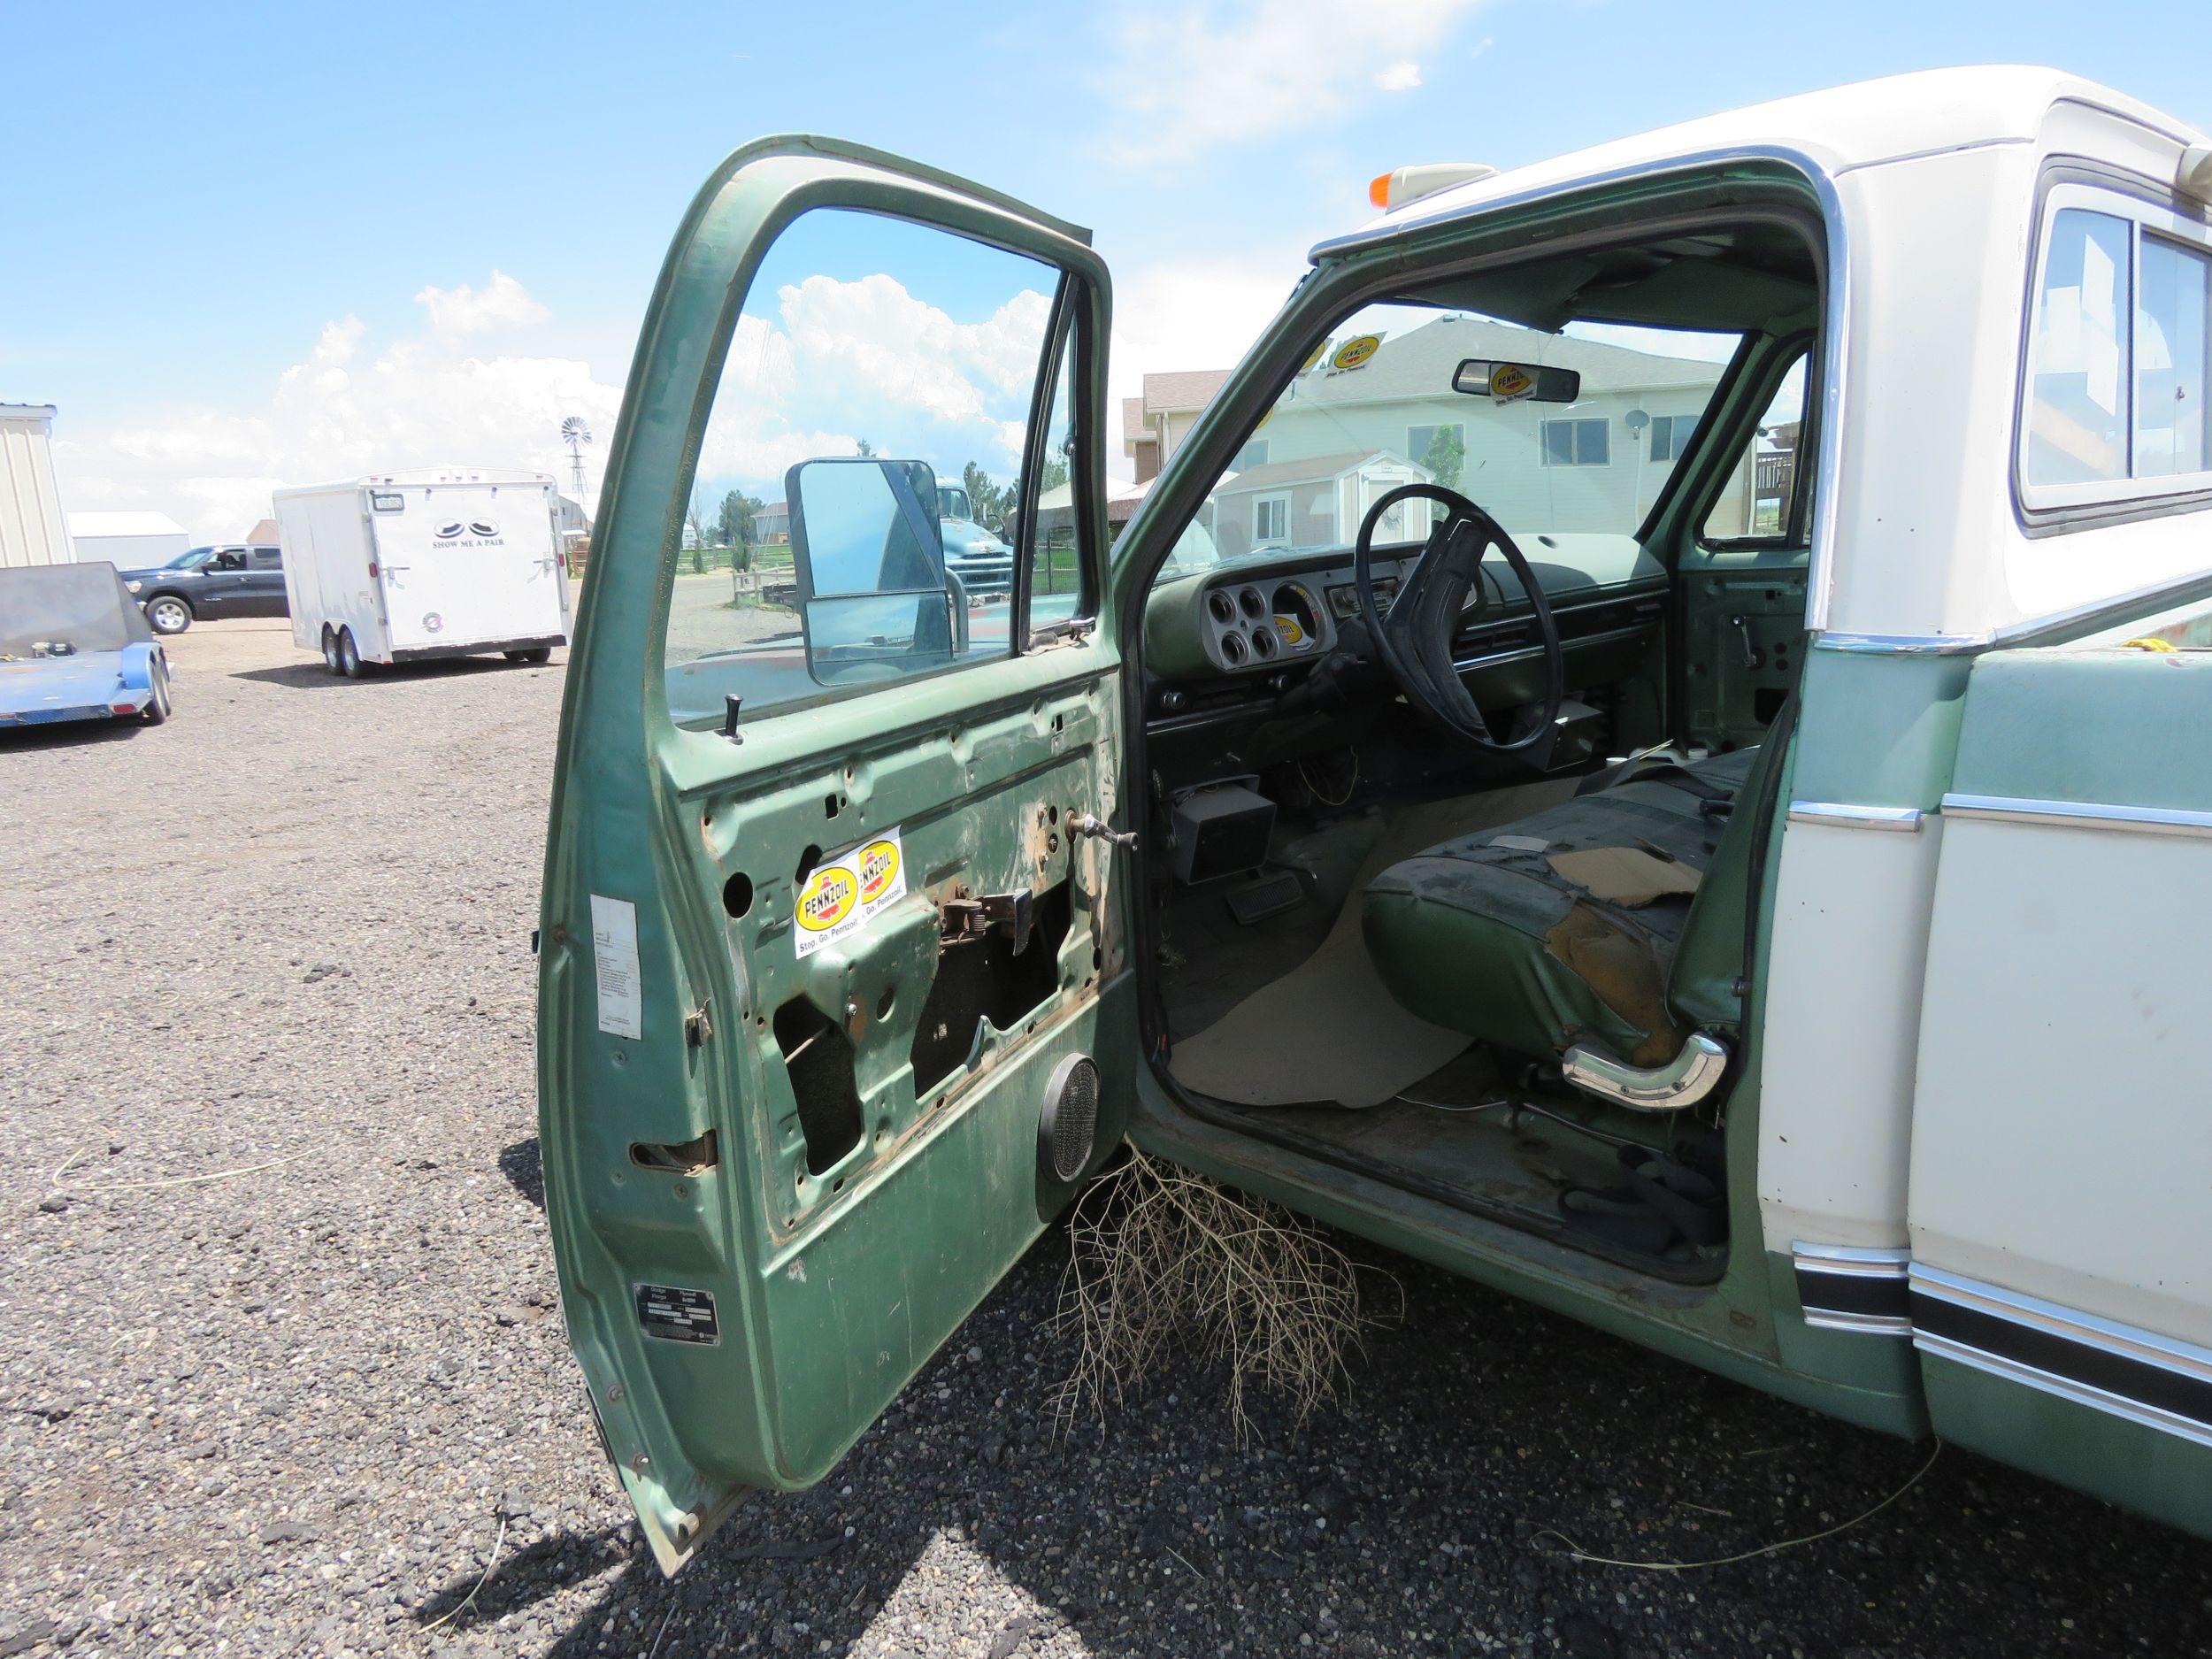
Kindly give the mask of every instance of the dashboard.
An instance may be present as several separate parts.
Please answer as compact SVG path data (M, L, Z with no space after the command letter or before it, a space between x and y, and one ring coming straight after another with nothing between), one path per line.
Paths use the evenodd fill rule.
M1338 646L1342 628L1360 617L1350 549L1322 549L1242 557L1156 584L1147 604L1144 656L1155 718L1231 711L1279 693ZM1529 537L1524 549L1558 621L1574 684L1595 685L1631 672L1663 618L1668 583L1664 568L1626 535L1554 534ZM1479 700L1495 707L1521 697L1527 673L1515 671L1541 654L1532 608L1502 560L1494 557L1481 571L1487 603L1472 606L1455 646L1455 659ZM1386 611L1417 548L1377 550L1372 573L1379 601Z

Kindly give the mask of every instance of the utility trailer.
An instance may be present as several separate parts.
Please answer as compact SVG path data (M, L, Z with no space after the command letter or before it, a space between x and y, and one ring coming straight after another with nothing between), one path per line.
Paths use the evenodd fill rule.
M294 638L303 648L319 651L332 673L355 678L365 663L388 664L500 651L511 661L541 663L568 636L569 604L556 518L557 496L554 479L540 472L438 469L388 473L279 491L274 498Z

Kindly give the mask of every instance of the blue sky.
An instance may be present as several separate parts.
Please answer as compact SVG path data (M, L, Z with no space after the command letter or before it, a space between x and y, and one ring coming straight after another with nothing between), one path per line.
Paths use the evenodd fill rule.
M841 6L122 7L4 0L0 87L17 147L4 188L10 257L0 262L0 401L54 402L65 505L163 507L202 536L236 535L256 495L310 469L440 459L553 465L549 426L572 404L606 428L666 238L700 178L733 146L764 131L818 130L880 145L983 180L1094 227L1119 285L1116 389L1142 370L1227 365L1294 278L1308 243L1366 218L1365 180L1406 161L1463 157L1509 165L1747 102L1906 69L1986 60L2054 62L2212 127L2212 56L2201 0L2142 0L2096 8L2007 0L1815 7L1622 0L1270 0L1233 4Z

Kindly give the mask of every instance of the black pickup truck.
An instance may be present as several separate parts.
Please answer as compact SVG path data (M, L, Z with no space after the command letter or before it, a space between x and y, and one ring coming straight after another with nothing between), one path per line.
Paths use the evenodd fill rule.
M195 547L161 566L120 572L127 589L141 606L155 632L164 634L180 634L197 619L243 617L284 617L289 614L280 548L274 545L234 544Z

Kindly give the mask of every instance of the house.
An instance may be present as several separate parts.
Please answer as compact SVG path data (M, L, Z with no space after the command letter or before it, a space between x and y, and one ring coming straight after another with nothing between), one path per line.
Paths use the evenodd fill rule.
M1148 373L1142 377L1142 396L1123 400L1124 453L1133 464L1135 482L1142 484L1155 477L1187 436L1201 411L1226 380L1231 371L1225 369Z
M787 502L780 500L769 503L753 515L756 541L762 544L787 542L789 539L789 512Z
M1212 531L1225 556L1258 546L1346 546L1367 508L1384 489L1411 480L1438 482L1468 495L1511 530L1525 526L1551 531L1616 530L1641 519L1688 445L1725 364L1570 334L1547 334L1468 315L1441 315L1388 337L1358 336L1328 342L1299 374L1233 458L1212 495L1218 507ZM1531 363L1574 370L1582 376L1578 399L1569 405L1453 391L1454 372L1468 358ZM1750 461L1715 510L1715 519L1742 534L1756 515ZM1792 429L1778 425L1760 448L1764 454L1785 453ZM1146 382L1198 384L1218 376L1148 374ZM1535 449L1544 465L1489 465ZM1761 478L1770 492L1778 467L1770 457ZM1165 444L1171 422L1156 427Z
M50 454L50 426L57 411L53 405L0 403L0 567L68 563L74 557L60 503Z
M165 513L146 511L69 512L66 522L77 562L106 561L119 569L155 567L188 549L193 542L185 529Z
M257 522L243 539L246 543L251 545L273 546L279 544L280 540L277 521L273 518L264 518Z

